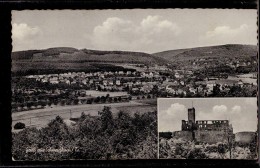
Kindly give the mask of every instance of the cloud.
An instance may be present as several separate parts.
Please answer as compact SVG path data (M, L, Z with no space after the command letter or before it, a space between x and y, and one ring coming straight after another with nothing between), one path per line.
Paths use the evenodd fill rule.
M227 43L234 44L256 44L257 40L256 33L257 30L253 27L246 24L242 24L237 27L231 27L226 25L218 26L216 27L212 30L207 31L204 35L199 38L201 41L210 44L229 44Z
M213 106L211 111L200 111L196 112L197 116L197 119L200 120L220 120L227 119L228 117L228 111L227 106L223 105L217 105Z
M179 27L174 23L171 22L167 20L162 20L164 19L160 16L150 16L150 15L146 18L142 20L140 28L142 32L150 35L154 35L159 33L163 33L163 31L166 31L174 33L174 35L178 35L181 32Z
M13 23L12 26L12 36L13 44L12 42L13 48L13 50L16 51L27 49L33 49L38 48L38 43L37 45L36 39L38 39L40 38L42 34L42 30L38 27L37 26L33 27L29 26L28 24L24 23L16 24L18 23Z
M257 129L257 111L242 111L242 109L238 107L241 107L239 106L234 106L231 111L229 119L230 119L230 124L232 124L234 131L234 132L251 131L256 131Z
M181 120L187 120L187 109L183 104L177 103L173 103L175 104L171 104L171 105L167 110L161 111L159 112L158 117L159 115L158 124L159 128L158 126L159 131L179 131L181 128Z
M208 31L206 34L206 36L212 38L220 36L227 36L225 35L231 36L235 36L241 34L239 33L244 33L248 31L249 27L247 24L243 24L241 25L237 28L233 28L233 30L231 27L227 26L220 26L216 27L213 31Z
M175 103L174 104L173 103L169 109L168 107L167 114L170 115L175 116L179 116L183 114L186 114L187 110L185 106L183 104Z
M240 113L241 111L241 106L236 105L234 106L233 106L231 111L231 115L235 115Z
M116 17L107 18L102 24L95 27L93 31L92 44L96 47L101 49L116 50L143 50L148 47L152 45L164 45L165 42L169 43L168 38L177 36L182 32L178 25L170 21L164 19L160 16L148 16L142 20L139 24L137 24L129 20L126 20Z
M12 26L12 32L13 38L19 40L23 40L30 39L40 34L41 32L41 31L39 27L31 27L25 23L19 23L21 24L14 23Z
M217 105L213 107L211 112L199 112L197 116L199 117L197 119L203 120L203 119L222 120L229 120L233 127L234 131L234 132L243 131L254 131L254 128L256 128L256 123L255 121L257 120L256 113L258 112L254 111L243 111L241 106L239 105L234 105L234 106L230 108L226 108L228 107L224 105ZM246 112L247 114L244 113Z
M225 113L227 111L227 107L224 105L217 105L215 106L214 106L212 110L214 114L215 113Z

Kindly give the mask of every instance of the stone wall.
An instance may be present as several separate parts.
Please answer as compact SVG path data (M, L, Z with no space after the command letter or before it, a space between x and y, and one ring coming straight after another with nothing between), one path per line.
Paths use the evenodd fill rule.
M239 132L235 134L235 142L244 143L250 143L254 141L256 137L256 133L254 132Z
M196 130L195 133L195 140L199 142L203 142L207 143L212 144L219 142L226 143L228 142L228 134L223 131L224 130L220 131L208 131L200 130Z
M172 135L174 139L175 137L176 139L180 138L187 141L192 141L193 140L192 136L192 132L190 131L176 131L175 133L174 131Z

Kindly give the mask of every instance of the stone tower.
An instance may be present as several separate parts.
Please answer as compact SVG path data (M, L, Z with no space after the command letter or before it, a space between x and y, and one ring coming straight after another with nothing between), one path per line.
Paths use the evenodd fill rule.
M191 123L195 124L195 108L193 107L194 108L189 108L188 111L188 122Z

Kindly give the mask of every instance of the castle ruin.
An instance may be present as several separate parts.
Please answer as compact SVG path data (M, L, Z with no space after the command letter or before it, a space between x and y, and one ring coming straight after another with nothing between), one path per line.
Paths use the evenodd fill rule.
M181 138L187 140L199 142L203 142L210 143L210 144L220 142L224 143L228 143L233 136L233 129L231 124L229 124L229 120L196 120L195 109L194 107L188 109L188 121L182 120L182 124L181 131L177 131L173 133L173 136L177 138Z

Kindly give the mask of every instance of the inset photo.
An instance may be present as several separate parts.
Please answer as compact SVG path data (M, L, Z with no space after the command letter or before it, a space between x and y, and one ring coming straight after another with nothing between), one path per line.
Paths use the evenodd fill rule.
M257 99L255 98L183 98L158 98L158 121L159 143L159 158L162 159L238 159L253 160L257 159Z

